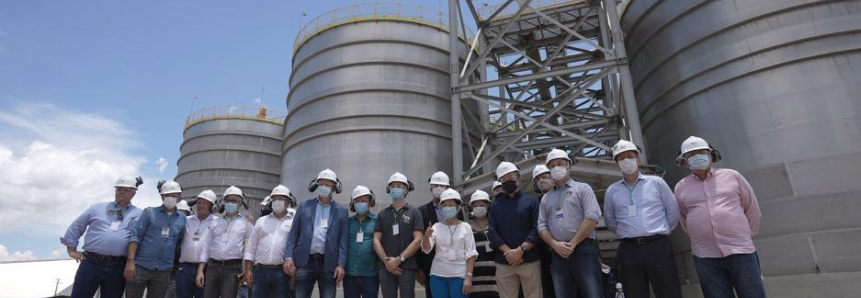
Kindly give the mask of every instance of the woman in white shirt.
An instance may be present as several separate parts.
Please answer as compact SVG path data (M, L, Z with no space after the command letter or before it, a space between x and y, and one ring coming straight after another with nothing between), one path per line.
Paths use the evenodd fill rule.
M471 290L473 270L476 258L478 254L470 225L457 219L457 214L462 203L461 195L453 189L447 189L441 194L440 199L441 212L443 216L442 221L427 228L421 244L423 252L427 254L436 246L436 252L430 272L430 289L434 298L455 298L466 297Z

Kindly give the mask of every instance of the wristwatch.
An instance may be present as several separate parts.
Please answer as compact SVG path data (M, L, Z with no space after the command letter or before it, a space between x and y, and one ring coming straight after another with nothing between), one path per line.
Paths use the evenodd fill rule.
M520 246L520 248L525 254L526 250L524 247Z
M401 255L399 255L399 260L402 262L406 261L405 260L405 258Z

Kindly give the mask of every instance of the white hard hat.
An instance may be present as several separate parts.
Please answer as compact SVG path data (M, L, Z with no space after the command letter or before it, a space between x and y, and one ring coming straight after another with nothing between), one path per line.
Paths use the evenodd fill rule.
M325 169L319 173L315 181L317 180L324 179L329 180L335 183L337 183L337 176L335 172L330 169Z
M136 180L135 178L128 176L123 176L118 179L114 185L115 188L123 187L124 188L132 188L137 189Z
M573 161L565 151L558 149L552 149L547 156L546 160L545 165L551 163L549 162L555 159L565 159L569 161L569 162L573 164Z
M290 191L286 186L282 185L277 185L272 191L270 195L270 196L281 195L288 197L291 197L292 195Z
M405 175L398 172L395 172L395 173L391 175L387 183L387 185L389 185L394 182L400 182L406 185L410 183Z
M181 193L182 191L180 185L176 182L172 180L168 181L166 181L162 186L160 190L160 194L164 195L166 194Z
M538 176L544 173L549 173L550 171L547 167L547 166L539 164L534 167L532 174L533 180L537 178L537 176Z
M471 195L470 204L472 204L478 201L487 201L489 204L491 201L489 195L489 194L481 190L477 190Z
M638 153L638 154L641 153L638 147L633 143L629 141L625 140L619 140L611 149L612 154L612 158L615 160L616 156L621 153L623 152L630 151L634 151Z
M188 204L185 200L181 200L177 203L176 208L177 210L181 210L189 212L191 212L191 210Z
M351 194L351 200L355 200L357 198L361 196L368 195L373 199L375 195L371 192L369 188L361 185L355 187Z
M267 205L271 200L271 196L266 196L262 201L260 204L261 205Z
M210 202L210 203L214 205L216 203L217 197L214 191L208 189L203 191L197 196L197 198L201 198L206 200Z
M703 139L695 136L690 136L682 143L680 152L680 156L692 151L698 150L705 149L711 150L711 148L707 142Z
M503 186L502 185L502 183L498 181L494 181L492 185L492 186L491 190L495 189L495 188Z
M456 190L449 188L444 191L440 196L440 204L447 200L455 200L459 203L462 203L462 199L460 195Z
M505 175L511 172L518 171L520 170L512 163L508 162L501 162L497 168L496 171L497 180L500 179Z
M241 189L235 186L229 186L224 192L222 196L222 198L226 198L229 195L237 195L243 198L244 200L244 196L243 193Z
M429 180L429 184L433 185L437 185L450 186L450 181L449 176L445 173L441 171L438 171L431 176Z

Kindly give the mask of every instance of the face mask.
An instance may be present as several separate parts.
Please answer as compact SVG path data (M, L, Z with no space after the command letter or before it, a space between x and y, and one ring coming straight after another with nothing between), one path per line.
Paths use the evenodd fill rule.
M487 213L487 207L481 206L473 208L473 213L476 217L481 218L485 217Z
M441 215L443 216L443 220L446 220L453 217L457 214L457 211L458 207L452 206L445 206L441 208Z
M327 197L331 195L332 191L331 187L327 186L318 186L317 191L318 196L323 197Z
M393 200L397 200L404 199L405 195L405 193L404 189L398 188L390 188L390 196Z
M446 189L443 187L434 187L433 186L432 191L433 198L438 199L442 193Z
M232 213L236 213L238 209L238 205L237 203L227 202L229 203L225 203L224 206L225 213L232 214Z
M632 158L627 158L629 159L624 159L618 162L618 165L621 171L625 174L629 175L635 173L638 169L638 165L637 160Z
M286 206L285 201L276 200L278 201L272 201L272 208L273 212L278 213L280 213L284 211Z
M165 197L163 201L164 206L169 209L175 208L175 207L177 203L177 198L173 197Z
M356 213L361 214L363 214L367 212L369 208L369 203L355 203L354 206Z
M697 154L687 159L689 165L691 170L704 170L708 168L710 164L710 158L709 154Z
M503 192L507 194L513 194L517 189L517 182L514 180L510 180L502 183Z
M542 192L546 192L552 189L553 185L551 179L547 178L543 178L538 180L538 187Z
M566 167L558 166L555 167L550 170L551 178L556 181L562 180L566 178L568 171Z

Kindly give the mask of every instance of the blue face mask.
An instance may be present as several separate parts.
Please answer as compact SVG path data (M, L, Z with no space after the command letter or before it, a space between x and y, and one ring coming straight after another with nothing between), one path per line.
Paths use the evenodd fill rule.
M446 220L455 216L457 216L456 215L458 211L458 207L454 206L445 206L441 208L441 213L443 217L443 220Z
M318 196L327 197L331 195L332 191L331 187L327 186L318 186L317 191Z
M394 200L404 199L405 197L405 190L401 188L390 188L390 197Z
M229 203L225 203L224 206L225 213L235 213L238 209L238 205L237 203L227 202Z
M367 212L369 208L369 203L355 203L354 206L356 213L361 214L363 214Z

